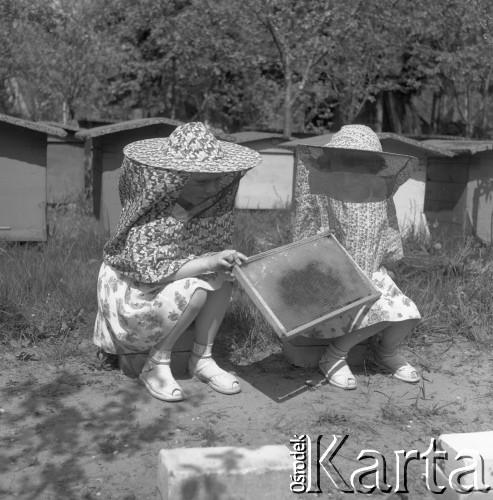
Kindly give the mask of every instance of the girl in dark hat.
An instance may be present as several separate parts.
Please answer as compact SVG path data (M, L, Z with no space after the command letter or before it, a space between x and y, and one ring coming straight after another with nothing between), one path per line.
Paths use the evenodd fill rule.
M314 333L316 337L327 337L332 339L321 358L319 366L330 384L343 389L356 389L356 379L346 363L347 354L351 348L369 337L380 334L375 350L375 361L399 380L414 384L420 380L418 373L397 350L420 320L420 314L414 302L402 293L388 274L386 266L391 265L403 257L402 244L392 197L400 186L409 178L417 163L417 159L410 156L384 153L377 135L370 128L363 125L346 125L332 137L331 141L323 147L297 146L297 167L295 239L301 239L330 229L381 294L380 298L368 309L363 310L351 317L343 317L339 322L331 321L330 328Z
M104 259L98 279L98 310L93 341L105 352L117 354L124 360L128 355L141 353L147 357L138 378L152 396L165 401L178 401L185 398L170 369L170 355L175 342L194 321L195 340L188 367L191 373L217 391L226 394L235 394L241 390L237 379L219 367L211 357L212 345L231 298L232 284L231 269L234 263L240 265L247 257L231 248L233 226L232 213L237 186L243 174L260 163L261 157L257 152L241 146L218 140L202 123L190 123L177 127L169 138L149 139L130 144L124 148L124 159L121 169L119 187L122 210L116 232L104 247Z

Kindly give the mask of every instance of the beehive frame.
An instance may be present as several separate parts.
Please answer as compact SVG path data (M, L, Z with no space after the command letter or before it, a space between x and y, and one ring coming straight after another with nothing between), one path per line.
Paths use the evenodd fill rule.
M233 273L238 282L255 304L281 340L291 339L339 315L347 314L353 310L358 310L373 303L380 297L380 293L376 290L368 278L344 248L339 243L331 231L327 231L318 235L295 242L252 256L241 266L234 265ZM310 252L319 242L332 246L336 252L338 259L344 259L344 263L349 266L354 279L359 280L362 289L362 293L351 292L356 298L329 312L324 313L301 324L294 326L286 325L286 321L282 321L276 313L269 297L259 291L262 286L256 286L248 267L251 263L255 266L262 260L268 263L268 259L286 255L292 250L297 251L302 250ZM323 258L323 264L328 266L332 265L331 259L335 258L333 254L320 254ZM280 277L272 274L264 279L265 283ZM321 242L324 238L331 242Z

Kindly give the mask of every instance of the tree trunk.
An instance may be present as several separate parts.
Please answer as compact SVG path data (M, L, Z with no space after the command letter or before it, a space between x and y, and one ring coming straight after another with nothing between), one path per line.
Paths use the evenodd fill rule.
M435 91L433 94L431 109L430 124L430 128L429 133L437 134L437 125L438 103L438 95Z
M492 68L490 67L484 86L482 103L481 116L481 137L485 137L488 124L488 119L489 99L489 95L488 91L490 84L491 72Z
M172 73L171 94L171 119L175 119L176 117L176 61L174 57L172 59Z
M435 119L435 134L439 134L441 130L442 114L443 103L443 99L441 94L437 94L437 101Z
M292 78L291 61L288 55L286 58L284 81L285 84L284 113L283 134L287 137L291 137L292 131L292 105L293 101L292 96L293 91L292 86Z
M396 100L394 95L391 91L386 93L387 101L387 106L388 110L389 120L391 124L391 131L398 134L402 134L402 129L398 111L396 108Z
M409 115L411 123L411 132L416 135L422 135L422 129L420 116L418 112L411 96L408 100L407 107L409 111Z
M377 96L375 106L376 110L375 125L375 132L380 133L383 131L383 96L381 91Z
M67 101L64 100L62 104L62 122L64 125L68 124L69 118L69 107Z
M466 137L472 138L474 130L474 126L472 114L471 109L471 99L469 87L467 87L465 95L465 101L464 105L465 113L464 111L465 117L466 133Z

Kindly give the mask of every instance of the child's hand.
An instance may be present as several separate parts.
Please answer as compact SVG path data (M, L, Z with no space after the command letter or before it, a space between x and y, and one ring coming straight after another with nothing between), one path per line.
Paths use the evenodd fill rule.
M234 264L240 265L247 260L247 257L243 254L232 249L228 249L220 252L209 257L210 271L231 271Z

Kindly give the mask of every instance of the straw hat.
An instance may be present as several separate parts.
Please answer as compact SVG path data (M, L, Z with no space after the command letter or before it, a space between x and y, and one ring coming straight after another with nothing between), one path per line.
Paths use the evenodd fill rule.
M351 149L364 150L369 151L382 152L382 147L379 139L375 132L370 128L364 125L346 125L341 128L341 130L333 135L328 143L324 147Z
M216 139L202 122L191 122L177 127L169 137L148 139L134 142L124 147L124 155L129 159L141 165L183 172L220 173L236 172L253 168L261 163L261 156L258 152L246 147Z
M397 187L406 181L419 164L418 158L408 155L384 152L377 134L366 125L345 125L340 130L332 136L330 141L321 148L309 147L310 153L316 163L323 169L338 170L369 173L387 177L394 176L398 177Z
M348 168L354 172L362 171L385 176L397 175L407 170L409 175L405 176L400 175L399 185L403 183L409 176L411 172L417 168L419 162L415 156L384 152L377 134L368 126L356 124L343 126L340 131L334 134L331 139L323 148L330 148L330 150L325 149L325 158L320 161L325 164L328 158L334 168L342 167L343 169Z

